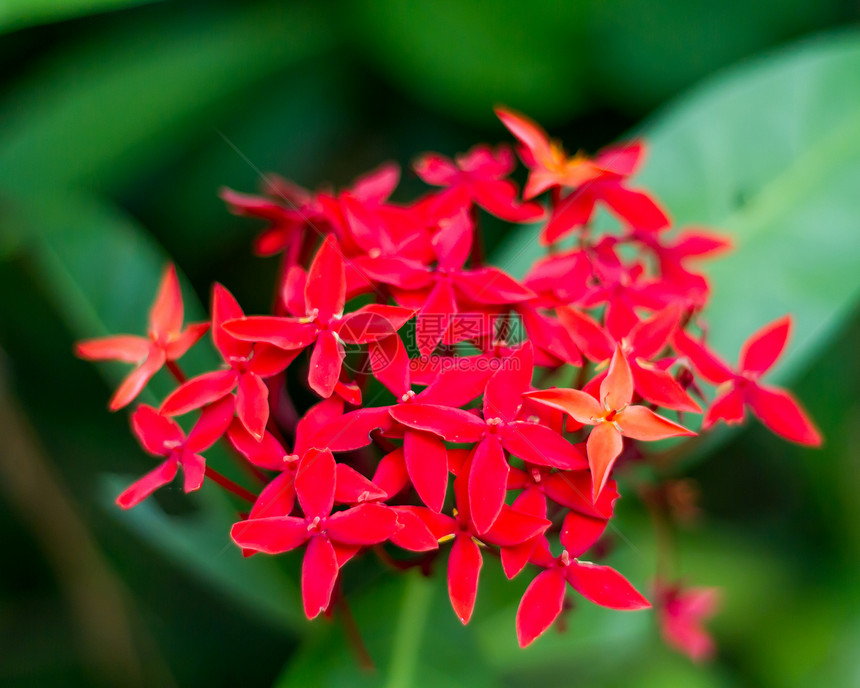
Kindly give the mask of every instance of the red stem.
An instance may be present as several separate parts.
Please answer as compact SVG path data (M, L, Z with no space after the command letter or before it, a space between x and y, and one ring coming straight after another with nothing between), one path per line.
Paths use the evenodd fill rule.
M252 504L256 503L257 496L220 473L214 469L207 465L205 471L205 475L218 485L242 499Z
M179 385L184 384L188 379L186 375L177 362L170 360L166 360L166 366L176 380Z

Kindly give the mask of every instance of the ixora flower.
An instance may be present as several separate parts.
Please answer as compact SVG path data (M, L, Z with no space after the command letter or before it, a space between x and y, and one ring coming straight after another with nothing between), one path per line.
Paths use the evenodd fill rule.
M76 351L80 357L90 360L113 360L136 364L135 369L123 381L111 399L109 406L114 411L126 406L136 398L147 383L166 363L178 360L199 340L204 336L209 328L209 323L190 324L183 330L183 302L175 267L171 264L166 268L149 315L149 336L117 335L82 341L77 344Z
M136 365L110 401L114 410L129 404L163 365L178 382L157 408L140 404L131 414L133 433L159 464L118 496L121 508L134 506L182 472L184 492L199 490L206 479L242 501L230 535L245 556L302 556L301 595L305 616L349 614L339 581L350 559L369 554L394 571L418 567L426 576L446 565L448 594L455 616L466 625L478 606L481 570L498 560L506 578L530 577L516 613L515 631L521 647L534 643L565 611L569 589L590 603L627 612L652 606L630 581L645 578L641 570L620 571L603 561L616 543L615 504L619 498L640 499L668 525L681 518L665 498L671 485L660 470L629 470L632 465L662 460L644 443L693 435L688 417L703 414L702 430L743 421L746 407L775 433L800 444L818 445L821 434L793 396L761 382L785 349L791 324L787 316L763 328L745 342L735 371L703 342L710 286L699 265L730 248L730 241L702 228L675 230L656 198L630 181L645 158L645 143L637 141L571 157L534 122L504 107L497 114L516 140L529 175L522 197L511 177L517 160L508 147L479 145L462 155L423 154L414 165L418 177L432 188L405 205L392 202L401 168L390 162L364 176L346 191L311 193L278 176L268 177L263 197L222 190L230 211L267 223L253 247L260 256L282 253L269 314L247 315L225 285L213 285L210 322L183 327L183 304L174 267L167 267L151 312L149 337L121 335L80 342L76 352L88 360L119 360ZM665 582L675 559L671 527L657 558L662 577L650 587L661 633L669 645L697 661L713 655L716 646L702 624L716 610L716 591ZM486 261L480 232L485 213L507 223L542 222L542 243L552 246L519 279ZM219 366L187 379L177 360L208 331L220 359ZM225 459L209 450L220 440L256 486L250 491L211 466ZM599 204L617 219L617 226L604 232L590 222ZM709 403L706 382L718 388Z

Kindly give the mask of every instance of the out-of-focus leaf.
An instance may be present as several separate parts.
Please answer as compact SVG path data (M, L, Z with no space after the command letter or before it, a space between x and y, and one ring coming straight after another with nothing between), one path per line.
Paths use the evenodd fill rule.
M393 688L465 686L481 688L501 685L486 665L476 644L470 627L463 627L451 610L442 574L428 580L415 571L408 575L386 576L386 581L368 588L360 595L349 595L349 603L362 638L375 665L374 672L361 671L344 630L339 610L335 611L334 624L316 620L314 632L288 664L275 685L279 688L303 688L309 685L321 688L350 688L366 686Z
M129 27L126 34L114 33L76 50L64 50L9 93L0 110L9 114L0 131L0 184L4 189L49 189L81 182L103 188L123 182L132 170L139 174L141 166L213 130L223 109L248 108L242 97L246 87L328 47L330 38L319 15L305 4L282 6L275 3L227 13L213 13L211 19Z
M117 10L148 3L155 0L5 0L0 6L0 33L14 30L36 24L58 21L84 15Z
M700 0L691 3L684 0L603 0L590 3L587 36L588 54L595 57L590 63L591 84L596 92L620 106L637 111L652 107L715 70L793 36L832 24L838 18L843 5L842 0L824 0L812 3L802 0Z
M860 36L852 32L798 45L716 78L670 106L641 131L650 145L650 156L637 182L656 193L679 225L705 225L729 234L737 244L734 253L705 266L712 279L714 295L706 314L712 346L733 361L743 340L761 325L787 312L794 316L796 327L788 355L771 380L785 380L807 362L855 305L860 287L857 257L860 253L860 194ZM506 246L500 256L501 266L521 275L541 252L533 232L524 231Z
M131 219L109 205L85 196L58 193L41 203L25 200L18 202L21 216L27 218L25 251L41 285L72 333L84 338L119 332L145 333L146 316L167 258L154 243ZM229 541L229 526L237 519L235 511L211 485L204 488L206 517L170 523L154 506L144 503L127 514L116 513L138 532L176 558L193 573L221 586L225 592L254 602L256 607L287 622L296 618L293 609L299 595L290 595L291 586L272 557L256 557L246 569L237 548ZM188 353L195 373L216 368L219 361L207 344L199 344ZM189 288L183 290L186 320L206 320L203 309ZM152 403L173 386L157 388L158 379L154 379L141 399ZM112 378L127 372L127 367L99 366ZM111 492L111 500L119 493L118 489ZM213 448L212 458L221 460Z
M296 586L282 575L270 556L260 555L248 558L243 557L239 548L229 538L229 527L237 520L222 493L210 484L205 486L191 498L200 508L192 514L170 516L164 513L152 499L147 500L130 510L119 509L114 502L115 498L128 484L128 480L111 475L104 482L100 500L105 512L177 564L198 574L204 581L253 608L257 613L286 628L304 627L306 620L301 612L300 597Z
M406 3L365 0L354 4L347 27L351 37L363 48L380 69L405 90L428 105L459 119L486 122L493 120L492 107L499 103L523 109L536 116L550 118L570 115L584 103L584 94L583 4L539 1L526 4L509 0L493 3L469 0L453 3L439 3L423 0Z

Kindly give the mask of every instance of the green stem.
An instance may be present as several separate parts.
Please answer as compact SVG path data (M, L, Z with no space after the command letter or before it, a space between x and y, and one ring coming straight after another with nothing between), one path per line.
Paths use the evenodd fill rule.
M422 648L422 636L427 619L433 594L432 580L416 571L406 576L406 587L395 630L386 688L409 688L416 685L415 676L419 654Z

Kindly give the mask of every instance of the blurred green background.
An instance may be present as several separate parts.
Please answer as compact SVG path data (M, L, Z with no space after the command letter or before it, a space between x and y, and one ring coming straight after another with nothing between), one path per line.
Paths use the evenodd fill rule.
M321 686L860 686L860 401L858 292L860 272L860 5L849 0L620 0L457 2L359 0L350 3L154 2L111 0L0 0L0 535L5 552L0 570L0 686ZM425 149L452 155L478 142L509 140L490 108L501 102L536 117L572 149L594 150L632 131L645 134L652 147L641 181L659 193L679 225L709 225L733 234L739 251L714 265L713 341L728 358L754 328L788 311L798 319L792 347L774 379L794 387L828 438L821 451L800 450L752 425L739 433L722 432L674 469L697 480L702 512L697 524L681 531L680 571L691 584L723 587L725 607L712 624L720 650L715 662L699 668L661 645L651 613L623 615L579 602L564 634L552 632L524 652L515 648L514 611L527 579L506 583L494 565L485 567L474 621L464 630L449 608L441 578L394 580L371 561L350 563L344 581L379 672L360 677L338 625L302 620L296 591L297 563L290 558L242 560L227 538L233 510L211 489L189 499L169 489L129 514L111 505L120 485L151 465L130 436L125 415L105 412L110 387L122 370L80 362L71 355L74 339L120 331L140 332L166 255L172 257L187 277L186 293L205 303L212 280L227 284L249 313L267 308L275 262L252 257L248 245L258 226L227 214L215 193L221 184L251 192L270 169L312 188L328 180L339 185L388 158L405 164ZM644 587L653 571L654 545L643 510L632 496L621 503L617 527L634 546L618 541L608 561ZM532 233L509 236L493 225L489 243L503 267L521 274L535 249ZM396 198L407 199L422 186L407 173ZM192 373L204 370L213 353L204 351L191 362Z

